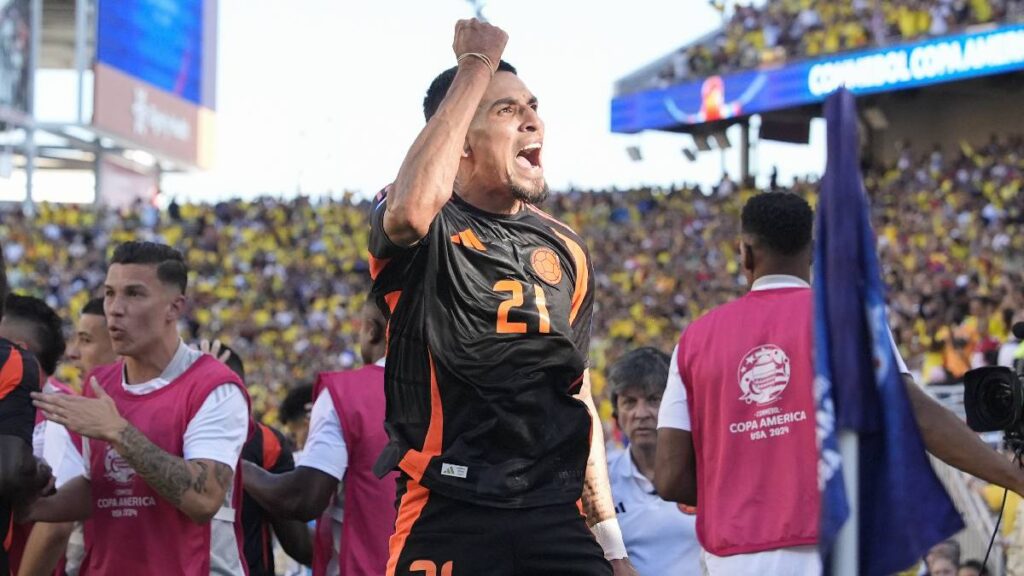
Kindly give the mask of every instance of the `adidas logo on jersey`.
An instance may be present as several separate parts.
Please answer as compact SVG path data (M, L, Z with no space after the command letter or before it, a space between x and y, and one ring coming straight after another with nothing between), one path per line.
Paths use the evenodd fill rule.
M472 230L467 228L459 233L451 236L451 241L455 244L459 244L480 251L486 251L486 248Z
M467 466L463 466L446 463L442 463L441 474L443 476L457 477L463 479L467 477L468 470Z

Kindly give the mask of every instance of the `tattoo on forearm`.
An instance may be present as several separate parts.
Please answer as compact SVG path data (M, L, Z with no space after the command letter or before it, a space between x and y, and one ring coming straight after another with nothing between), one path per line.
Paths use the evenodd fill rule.
M154 444L134 426L128 425L121 434L119 452L146 483L175 506L180 506L186 493L190 490L197 494L204 494L208 492L207 485L211 472L209 463L202 461L186 461L167 452ZM223 463L212 462L213 475L219 486L226 490L232 483L232 469Z
M598 462L591 461L588 462L585 476L582 497L582 505L589 524L593 524L605 520L614 516L614 511L606 506L604 500L610 500L607 490L601 490L601 483L597 481L595 474Z
M120 453L143 479L146 483L174 505L179 507L185 494L193 484L192 474L186 461L179 457L173 456L154 444L132 425L127 425L120 435Z
M196 475L192 485L193 491L200 494L205 492L206 488L206 484L208 476L209 468L206 462L197 461L193 463L200 469L199 474Z
M589 458L585 470L583 491L581 499L584 513L587 518L588 525L593 525L599 522L615 517L614 505L607 473L607 464L604 452L604 445L600 419L597 414L597 410L592 401L588 402L585 400L591 413L594 429Z

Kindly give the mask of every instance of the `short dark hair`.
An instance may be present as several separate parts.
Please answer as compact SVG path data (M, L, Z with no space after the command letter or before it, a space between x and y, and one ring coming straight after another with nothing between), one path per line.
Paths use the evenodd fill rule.
M228 357L225 361L226 366L236 374L244 385L246 380L244 364L237 351L222 343L220 349L222 354L225 351L230 353Z
M753 235L762 247L782 256L794 256L809 247L812 238L813 222L813 212L809 204L798 195L787 192L764 192L751 198L742 209L742 233Z
M153 242L130 241L120 244L115 250L110 264L133 264L156 265L158 279L167 284L176 285L184 293L187 287L187 275L188 271L182 254L177 250L166 245Z
M14 321L23 322L32 326L34 337L38 342L41 348L34 352L44 372L49 376L55 373L58 362L65 352L66 344L61 320L58 314L42 300L34 297L15 294L9 294L5 300L4 305L5 316L9 322Z
M308 384L299 386L290 390L280 405L278 412L278 419L283 424L287 424L292 421L301 419L309 413L307 406L311 405L313 401L313 386Z
M448 92L458 70L458 65L446 70L441 73L433 80L428 89L423 101L423 108L425 119L428 123L433 116L434 116ZM517 75L517 71L515 67L503 60L500 60L497 70L511 73Z
M621 393L630 388L640 388L646 394L665 391L670 365L670 356L653 347L641 347L629 352L621 357L609 368L607 376L613 410L617 414L617 399Z
M90 315L105 316L104 305L104 298L91 298L81 310L81 315Z
M961 564L958 568L967 568L977 570L980 576L988 576L989 573L985 565L980 560L974 559L969 559Z

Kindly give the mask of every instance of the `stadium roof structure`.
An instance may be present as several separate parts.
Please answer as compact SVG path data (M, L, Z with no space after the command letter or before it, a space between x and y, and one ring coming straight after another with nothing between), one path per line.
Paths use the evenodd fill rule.
M1024 70L1024 23L1001 23L974 27L959 33L881 47L785 62L781 64L694 79L662 87L651 87L650 79L671 63L671 54L619 80L611 105L611 132L629 134L652 130L709 135L760 114L762 120L761 137L793 142L806 138L806 122L821 114L821 104L830 93L844 85L863 101L861 108L865 123L874 130L887 130L905 118L912 124L894 132L905 135L920 129L941 141L942 137L920 117L921 102L944 101L943 113L969 112L972 118L980 118L979 131L1008 122L1019 129L1018 114L1003 106L1007 96L1021 96L1023 74L1012 74ZM779 135L778 139L765 134L765 128Z
M93 0L13 0L0 15L0 23L9 19L9 29L29 32L28 47L19 43L15 70L0 69L14 89L0 92L0 177L14 168L24 171L28 197L32 199L32 175L35 170L73 170L94 172L97 199L113 203L154 195L162 172L203 169L211 165L216 111L216 48L218 0L170 0L155 5L144 0L124 0L116 3Z

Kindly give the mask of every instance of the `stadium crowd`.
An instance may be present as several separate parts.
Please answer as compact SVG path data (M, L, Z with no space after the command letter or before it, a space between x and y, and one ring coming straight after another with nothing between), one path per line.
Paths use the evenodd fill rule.
M312 383L319 371L352 367L359 355L355 337L368 284L367 245L369 202L346 195L328 199L228 201L213 205L172 203L166 211L143 205L119 213L84 206L42 205L33 220L16 210L6 213L0 227L13 290L42 297L69 322L102 282L106 258L116 243L132 238L158 240L182 249L194 274L186 339L219 338L231 344L246 361L256 413L274 421L278 404L290 388ZM1009 329L1017 310L1024 310L1021 279L1024 268L1024 237L1018 234L1023 217L1019 196L1024 166L1024 140L994 141L954 152L904 149L895 165L868 169L864 180L873 199L874 221L889 285L894 334L911 368L930 384L956 379L971 366L995 362L1002 344L1016 351ZM735 240L740 207L758 189L726 179L713 187L590 191L574 190L552 195L545 208L578 230L589 243L598 278L592 359L596 391L603 389L603 370L627 349L646 345L670 351L681 329L704 312L744 292ZM790 188L815 203L815 181L796 181ZM69 382L78 380L66 365L58 375Z
M658 74L655 84L663 86L687 79L725 73L805 57L812 57L860 48L877 47L927 36L942 36L973 25L1017 19L1021 16L1020 0L844 0L840 2L813 0L773 0L760 5L736 4L720 30L712 35L678 51Z

